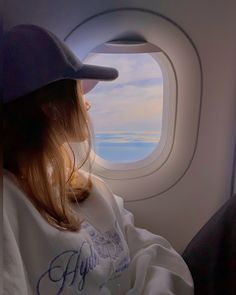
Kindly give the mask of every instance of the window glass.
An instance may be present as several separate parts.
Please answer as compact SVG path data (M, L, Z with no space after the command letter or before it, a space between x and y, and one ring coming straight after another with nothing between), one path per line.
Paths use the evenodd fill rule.
M104 159L113 162L126 163L141 160L150 154L156 148L161 137L163 104L163 79L160 67L155 59L149 53L125 54L105 54L98 53L89 55L85 63L99 65L110 66L118 69L119 73L119 77L114 81L110 82L99 82L90 92L86 94L86 98L91 102L92 106L90 112L95 135L95 153Z

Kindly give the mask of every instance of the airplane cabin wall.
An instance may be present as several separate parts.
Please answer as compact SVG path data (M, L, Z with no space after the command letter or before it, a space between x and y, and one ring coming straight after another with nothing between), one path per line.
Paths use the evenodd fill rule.
M112 1L108 0L90 1L72 0L74 1L53 0L49 1L45 0L38 1L26 0L19 1L15 0L10 0L5 3L4 21L6 29L14 25L22 23L30 23L37 24L49 29L63 39L77 25L90 16L109 9L129 7L149 9L169 18L180 26L187 33L194 43L201 59L203 74L203 90L199 134L196 151L192 162L188 170L178 183L161 195L147 200L127 202L126 207L134 213L137 225L148 229L167 238L180 253L186 245L201 227L224 202L229 198L232 191L233 176L236 133L236 36L235 32L236 22L236 4L235 0L219 1L204 0L196 1L182 0L174 1L170 0L156 1L141 0L131 1ZM129 196L125 194L124 199L128 200Z

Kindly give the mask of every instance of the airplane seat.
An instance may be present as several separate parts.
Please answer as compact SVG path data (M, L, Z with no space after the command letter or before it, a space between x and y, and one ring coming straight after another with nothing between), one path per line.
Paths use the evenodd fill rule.
M224 204L202 228L192 240L183 253L183 257L189 268L192 274L195 286L195 295L231 295L236 294L236 193Z

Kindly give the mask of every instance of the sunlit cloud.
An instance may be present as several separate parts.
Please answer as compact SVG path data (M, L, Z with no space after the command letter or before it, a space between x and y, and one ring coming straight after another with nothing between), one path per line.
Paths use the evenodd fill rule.
M139 134L133 133L110 133L112 134L107 133L105 134L109 136L104 136L104 133L99 133L97 134L97 138L99 141L99 143L106 143L104 144L111 143L123 143L121 144L134 143L144 142L153 143L157 143L160 139L160 134L156 133L148 133L144 132L146 133L137 133Z

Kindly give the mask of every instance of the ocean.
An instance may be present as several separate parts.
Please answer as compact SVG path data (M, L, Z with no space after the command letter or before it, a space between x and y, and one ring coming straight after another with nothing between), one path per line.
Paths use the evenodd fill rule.
M132 133L116 132L114 133L110 132L105 133L97 133L95 136L95 152L101 157L106 160L113 162L117 162L121 163L138 161L144 158L150 154L157 146L160 139L160 133L156 132L138 132Z

